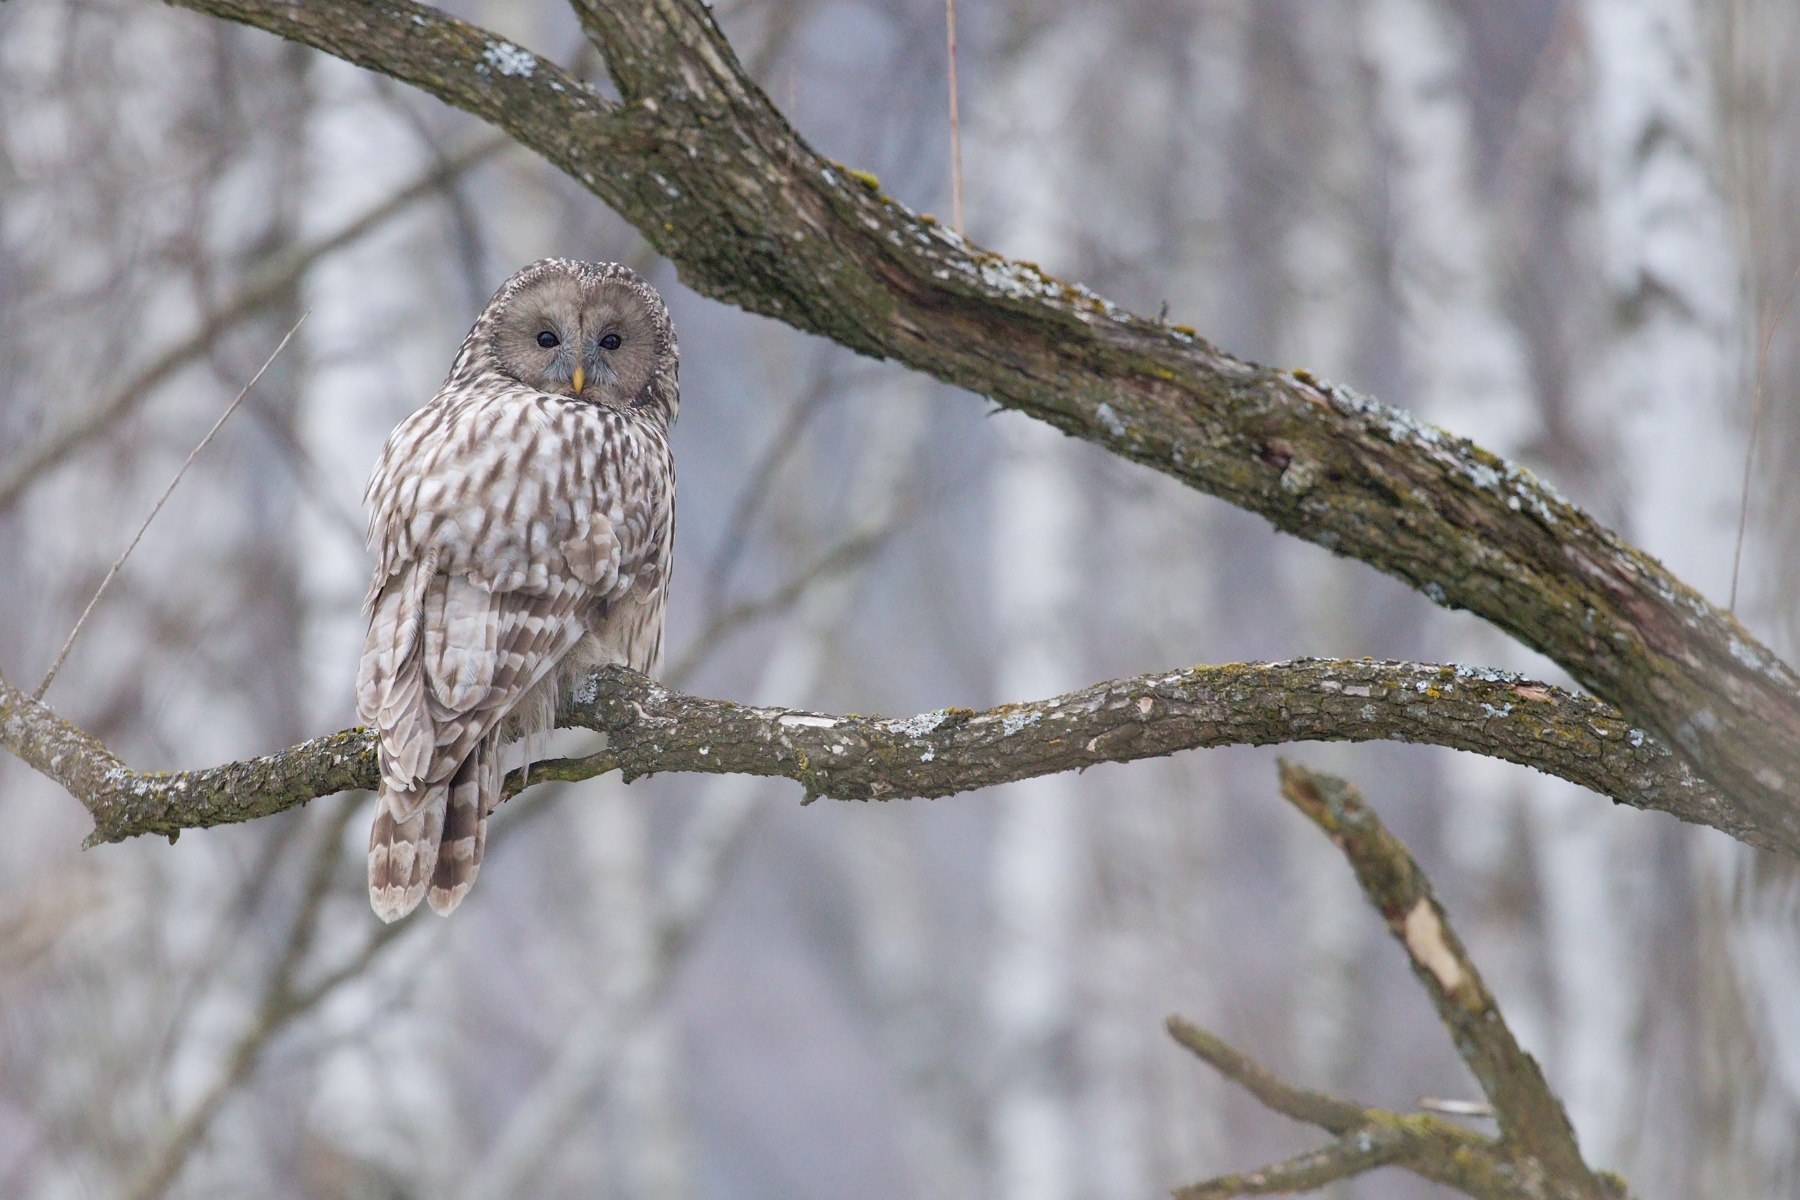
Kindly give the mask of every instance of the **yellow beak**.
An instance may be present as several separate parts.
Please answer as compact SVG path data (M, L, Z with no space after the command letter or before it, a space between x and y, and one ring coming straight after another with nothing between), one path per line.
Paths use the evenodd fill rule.
M584 390L585 378L585 374L584 369L581 365L577 365L574 370L572 380L573 389L575 394L578 395Z

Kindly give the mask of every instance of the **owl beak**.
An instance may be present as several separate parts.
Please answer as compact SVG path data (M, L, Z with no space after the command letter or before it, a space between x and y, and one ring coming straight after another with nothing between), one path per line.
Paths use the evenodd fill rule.
M579 396L584 389L585 379L585 371L583 366L577 365L574 369L572 380L573 391L575 395Z

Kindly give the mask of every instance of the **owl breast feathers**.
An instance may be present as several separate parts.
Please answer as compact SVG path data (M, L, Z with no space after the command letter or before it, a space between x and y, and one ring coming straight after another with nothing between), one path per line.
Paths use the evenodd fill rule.
M654 290L628 268L551 259L528 266L505 284L480 314L439 393L393 432L368 484L369 542L378 560L366 603L369 625L357 682L358 713L379 734L380 790L369 850L370 903L385 921L405 916L425 897L439 914L451 911L471 887L481 862L487 818L501 797L504 745L552 729L558 701L594 667L612 662L651 673L659 667L673 540L675 477L667 433L678 408L677 346L666 308Z

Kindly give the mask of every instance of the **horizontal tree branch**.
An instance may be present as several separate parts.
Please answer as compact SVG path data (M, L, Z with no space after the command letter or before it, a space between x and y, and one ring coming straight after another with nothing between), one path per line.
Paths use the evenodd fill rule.
M1280 663L1203 666L1109 682L1060 696L981 711L951 708L899 719L752 707L685 695L618 667L596 673L558 722L607 733L607 750L590 757L537 764L528 782L583 779L619 769L627 780L662 772L736 773L793 779L812 795L861 800L937 797L1107 762L1127 762L1195 748L1314 741L1399 740L1447 746L1534 767L1636 807L1658 810L1756 842L1762 836L1745 811L1692 774L1683 761L1603 702L1498 671L1369 660L1298 660ZM255 819L336 791L376 786L373 736L361 727L305 742L278 753L198 771L133 773L101 744L0 678L0 743L77 796L95 819L91 843Z
M800 139L743 70L701 0L573 0L622 97L617 104L511 42L409 0L173 0L183 6L262 28L409 83L500 127L579 181L639 229L697 291L967 388L1262 515L1281 529L1394 575L1446 607L1469 609L1561 664L1576 680L1661 737L1738 803L1758 843L1800 853L1800 679L1725 613L1527 472L1449 434L1308 372L1266 369L1219 350L1187 330L1131 315L1084 288L979 248L882 194L877 179L826 161Z

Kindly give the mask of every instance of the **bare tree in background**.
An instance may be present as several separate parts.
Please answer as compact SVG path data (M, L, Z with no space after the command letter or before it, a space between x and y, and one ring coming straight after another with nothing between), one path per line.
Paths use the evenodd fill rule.
M1770 3L1381 0L959 6L972 243L913 210L949 211L941 7L886 0L480 6L183 0L205 16L106 0L14 0L0 11L0 513L0 731L8 838L0 861L0 1190L9 1194L1132 1195L1219 1175L1188 1195L1255 1190L1255 1163L1353 1196L1380 1162L1382 1195L1477 1185L1443 1160L1540 1165L1567 1195L1607 1195L1617 1168L1641 1195L1788 1195L1795 1175L1793 855L1800 846L1800 691L1789 668L1793 344L1775 322L1795 257L1793 15ZM346 722L363 578L358 490L382 437L431 390L477 305L516 264L548 252L633 262L672 297L685 348L682 536L670 640L681 693L608 676L557 755L499 820L487 895L452 922L373 930L358 905L355 801L299 802L368 784L367 743ZM1270 800L1268 757L1240 746L1310 740L1428 742L1489 756L1350 745L1332 753L1428 866L1493 1000L1571 1110L1578 1156L1539 1091L1490 1093L1484 1067L1515 1053L1424 1036L1447 962L1364 887L1403 946L1387 953L1334 848ZM315 316L151 528L42 708L24 698L150 497L302 308ZM1768 335L1763 435L1738 617L1720 611L1757 350ZM809 795L866 801L1012 787L931 805L751 809L758 774L790 777ZM1328 1130L1325 1149L1242 1103L1164 1041L1153 1017L1194 1017L1182 1043L1270 1107ZM1407 1111L1419 1095L1473 1101L1479 1080L1499 1123ZM49 779L76 793L105 841L161 832L78 856L79 814ZM613 769L668 776L590 796L571 783ZM930 378L1018 411L996 422ZM1304 649L1341 659L1218 668ZM1612 810L1582 789L1707 826ZM1341 556L1273 540L1246 512ZM1411 663L1437 647L1472 673ZM1404 400L1447 433L1367 396Z

